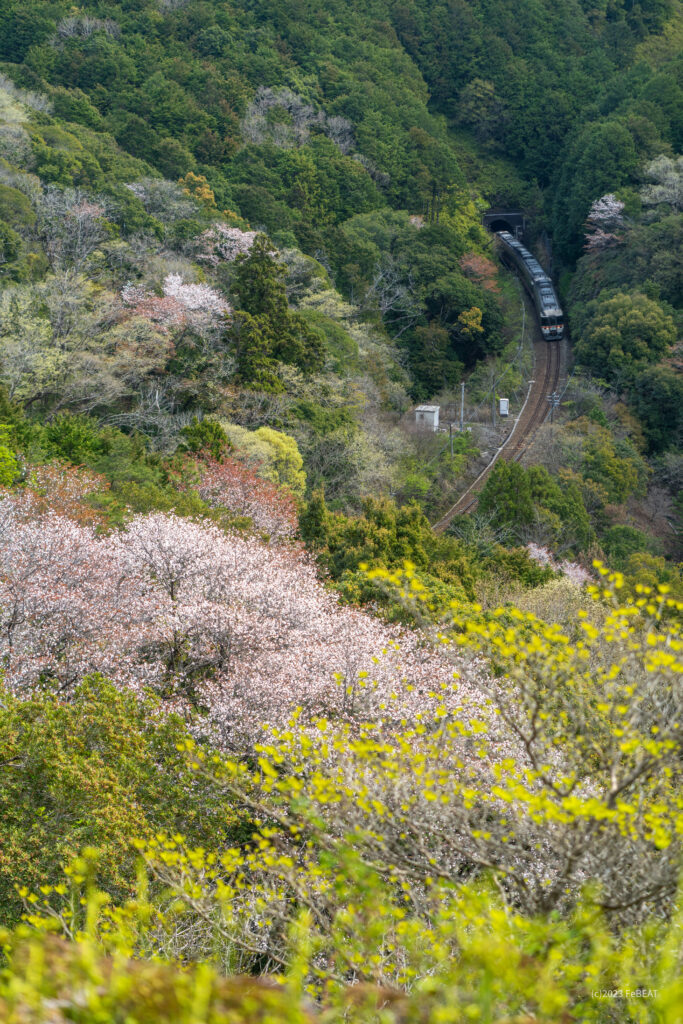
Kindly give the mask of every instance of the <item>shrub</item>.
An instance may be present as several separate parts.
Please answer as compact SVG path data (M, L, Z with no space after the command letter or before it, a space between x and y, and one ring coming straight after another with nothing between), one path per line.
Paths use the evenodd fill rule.
M10 436L8 427L0 425L0 487L7 487L12 485L20 476L20 469L16 454L10 445Z
M212 885L213 860L200 849L189 853L171 840L163 853L156 843L145 852L150 872L171 880L175 906L160 912L144 891L120 913L102 913L102 895L74 884L74 896L83 898L81 913L61 917L67 933L85 923L75 942L50 934L32 906L32 920L40 927L3 936L9 963L0 981L0 1012L7 1024L43 1024L48 1013L51 1022L104 1020L119 1024L392 1024L477 1020L485 1024L512 1021L551 1024L570 1018L593 1024L645 1024L654 1018L662 1024L677 1024L683 991L677 953L678 921L617 939L588 905L579 906L569 920L533 918L506 912L494 887L462 884L450 891L434 885L425 892L418 908L404 901L346 847L300 878L300 905L278 946L277 962L258 954L284 906L272 890L271 921L261 896L264 871L280 889L293 877L285 858L267 852L248 858L258 884L252 901L243 881L232 895L245 903L235 914L229 910L227 888ZM163 962L173 948L165 946L176 924L185 952L196 949L203 929L208 961ZM220 953L228 951L237 970L250 962L273 967L271 974L221 976ZM152 940L156 954L152 960L131 957L131 939ZM72 882L89 869L85 856L70 868ZM325 907L326 923L314 908ZM251 934L243 927L252 919Z
M271 731L248 759L220 758L189 737L182 744L197 785L210 785L249 810L257 826L252 842L215 850L164 832L137 844L144 862L135 896L115 905L94 883L99 853L87 849L67 867L65 882L32 893L23 887L27 925L3 939L10 966L0 980L0 1008L11 1023L38 1021L46 1007L62 1009L114 1020L185 1021L191 989L193 1024L258 1021L261 1010L269 1024L298 1024L302 1021L402 1024L473 1019L492 1024L506 1020L612 1022L677 1024L683 989L680 956L681 904L676 892L680 853L680 632L675 618L683 609L662 586L619 603L624 580L597 565L604 582L593 590L596 608L578 615L572 637L526 612L455 604L437 636L442 646L470 650L478 664L484 657L493 671L474 689L462 685L454 707L447 688L420 695L420 711L403 720L386 700L384 716L373 724L348 726L324 719L307 725L296 715L286 728ZM411 571L380 575L409 606L432 598ZM181 959L183 972L160 961ZM267 977L246 983L243 973Z
M99 877L109 893L124 898L134 880L136 853L132 840L137 836L150 838L161 828L192 834L197 842L228 836L237 818L226 804L216 802L216 790L193 777L177 749L189 736L179 716L161 713L158 701L120 691L97 675L78 685L67 703L42 693L20 702L3 687L0 723L0 815L3 821L3 841L0 853L0 914L6 923L21 909L14 887L59 884L63 868L85 844L99 846Z

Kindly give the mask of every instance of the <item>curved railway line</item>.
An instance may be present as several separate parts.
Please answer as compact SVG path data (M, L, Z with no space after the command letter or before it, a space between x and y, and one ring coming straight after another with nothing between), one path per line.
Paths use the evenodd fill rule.
M510 433L487 466L459 499L432 528L437 532L443 532L455 516L469 513L476 508L479 494L498 459L519 462L529 447L537 430L546 419L550 411L548 396L557 389L560 377L561 359L561 343L534 340L534 378L521 411Z

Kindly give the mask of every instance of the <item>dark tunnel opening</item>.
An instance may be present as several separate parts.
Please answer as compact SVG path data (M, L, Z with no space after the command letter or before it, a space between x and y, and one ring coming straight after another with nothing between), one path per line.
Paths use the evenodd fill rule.
M507 221L503 219L496 219L488 223L489 230L492 232L506 231L510 233L514 236L516 236L515 227Z

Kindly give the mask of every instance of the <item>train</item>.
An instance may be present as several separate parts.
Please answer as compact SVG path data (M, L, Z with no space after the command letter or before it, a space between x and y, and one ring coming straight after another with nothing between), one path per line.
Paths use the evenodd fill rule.
M551 280L535 257L508 231L499 231L495 233L501 244L501 257L506 264L517 271L534 304L538 317L543 338L548 341L560 340L564 334L564 316Z

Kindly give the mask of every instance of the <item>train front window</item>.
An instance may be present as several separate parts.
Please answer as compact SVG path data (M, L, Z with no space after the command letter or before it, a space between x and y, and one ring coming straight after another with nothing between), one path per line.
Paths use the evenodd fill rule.
M547 333L557 334L563 330L563 322L561 317L549 315L540 316L540 321L542 330Z

